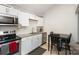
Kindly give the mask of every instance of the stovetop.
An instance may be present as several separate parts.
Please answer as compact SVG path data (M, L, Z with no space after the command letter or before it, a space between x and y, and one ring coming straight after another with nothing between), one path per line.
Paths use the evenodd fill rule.
M0 40L0 44L1 44L13 41L20 40L21 38L17 36L13 38L3 39L5 40Z

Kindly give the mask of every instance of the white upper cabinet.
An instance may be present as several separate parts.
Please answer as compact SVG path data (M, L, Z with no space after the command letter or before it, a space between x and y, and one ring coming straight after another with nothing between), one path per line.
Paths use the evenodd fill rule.
M28 13L20 12L18 16L19 20L19 24L22 26L29 26L29 20L30 14Z
M38 21L37 22L37 26L43 26L43 18L40 17L32 14L30 14L30 19Z
M37 22L37 26L43 26L43 18L37 16L33 14L22 12L12 7L8 7L1 5L0 6L0 13L4 14L8 14L14 16L18 16L19 21L18 19L20 25L23 26L29 26L29 19L36 20Z
M6 7L1 5L0 6L0 13L6 13Z
M43 26L43 22L44 22L43 18L39 17L38 20L37 26Z
M9 8L8 14L16 16L18 16L18 10L11 7L12 8Z
M34 20L38 20L38 16L31 14L30 15L30 19Z
M7 14L15 16L18 16L18 10L12 7L8 7L1 5L0 6L0 13L3 14Z

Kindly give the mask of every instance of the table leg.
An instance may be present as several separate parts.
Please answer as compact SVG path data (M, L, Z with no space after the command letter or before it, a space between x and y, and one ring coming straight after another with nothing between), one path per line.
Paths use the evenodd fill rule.
M67 50L65 50L65 55L67 55Z
M67 47L65 45L65 55L67 55Z
M49 52L49 48L50 46L48 42L48 44L48 50Z
M50 37L48 35L48 52L50 49Z

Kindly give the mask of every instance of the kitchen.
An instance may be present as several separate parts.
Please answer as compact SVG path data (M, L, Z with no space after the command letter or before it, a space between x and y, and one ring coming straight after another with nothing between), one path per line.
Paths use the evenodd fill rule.
M77 31L78 31L77 28L77 24L74 23L77 23L77 19L76 9L78 9L78 5L74 4L68 5L65 4L65 5L47 4L44 5L40 4L35 5L31 4L1 4L0 7L0 45L1 43L0 48L0 55L45 55L43 54L51 55L49 50L48 52L48 36L52 30L53 31L56 33L63 33L67 34L72 33L72 43L78 42ZM52 55L54 54L58 55L57 54L56 50ZM77 13L79 12L78 10ZM63 9L64 7L64 11ZM74 20L75 18L76 20Z
M47 35L46 37L46 32L43 32L43 18L41 17L39 17L35 15L30 13L26 13L12 7L7 5L0 5L0 16L1 14L0 19L0 25L1 27L0 32L1 38L0 36L1 41L0 39L1 43L0 41L1 45L0 49L1 47L0 52L2 55L10 54L8 55L13 54L17 54L21 55L19 54L23 55L27 54L35 49L41 45L45 43L46 43ZM18 41L18 43L19 45L14 47L15 48L19 48L15 53L14 50L15 50L14 48L12 53L12 48L8 47L10 48L4 48L4 47L7 43L7 46L9 44L10 46L10 42L11 44L13 40L13 43ZM42 40L43 37L44 40ZM6 49L7 51L4 50ZM15 44L17 45L17 43ZM9 53L8 51L9 49Z

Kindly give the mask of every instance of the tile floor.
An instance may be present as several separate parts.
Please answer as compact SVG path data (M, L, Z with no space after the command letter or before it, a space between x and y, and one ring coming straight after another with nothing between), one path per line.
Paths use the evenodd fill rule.
M79 44L73 43L75 44L71 44L71 46L72 54L70 55L79 55ZM50 54L50 51L48 51L47 47L48 48L47 42L46 44L42 45L41 47L45 49L47 49L43 54L43 55L58 55L56 49L54 49L52 50L52 54ZM61 55L65 55L64 51L63 51L59 54Z
M53 49L52 54L50 54L50 51L48 51L48 47L47 43L41 46L41 47L45 49L47 49L46 52L43 53L43 55L58 55L57 54L56 50L54 50Z

